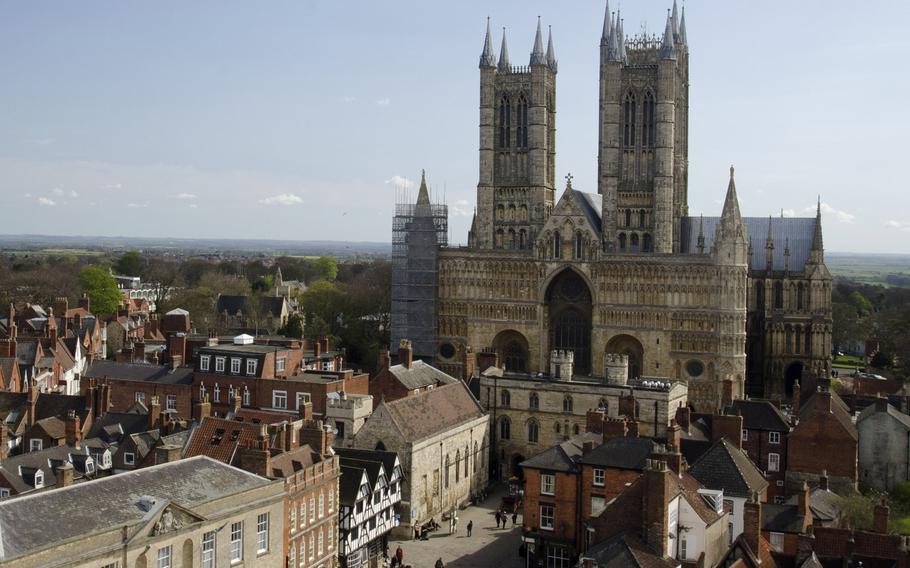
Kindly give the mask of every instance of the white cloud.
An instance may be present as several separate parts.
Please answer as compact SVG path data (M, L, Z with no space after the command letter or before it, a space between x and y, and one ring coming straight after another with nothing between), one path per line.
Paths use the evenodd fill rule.
M122 184L118 183L114 183L112 184L106 184L101 187L102 189L111 190L118 190L123 188Z
M64 191L60 188L56 187L51 190L54 195L59 197L64 195Z
M389 179L384 181L385 184L390 184L397 188L406 189L410 189L414 187L414 182L402 176L396 174Z
M74 190L71 190L69 193L70 197L74 198L78 197L79 193Z
M783 209L782 212L782 216L787 217L796 217L796 211L793 209Z
M148 207L148 203L128 203L127 206L129 208L146 208Z
M379 106L388 106L391 104L391 100L388 98L384 98L376 100L376 104Z
M853 224L855 219L855 215L846 211L836 209L827 203L823 202L821 204L821 210L824 215L833 215L838 222L846 224ZM816 207L808 207L806 213L815 212Z
M471 217L473 214L472 204L468 200L460 199L450 206L450 210L454 215L466 217Z
M25 198L31 198L32 196L32 194L30 193L26 193L22 196Z
M347 103L351 103L355 101L356 101L356 97L352 96L344 96L342 99L343 102Z
M197 199L198 195L191 193L180 193L176 195L175 194L174 198L180 200L190 200Z
M38 200L39 205L43 206L47 206L51 207L56 205L56 202L46 197L39 197Z
M910 232L910 222L902 222L894 220L890 220L886 222L886 227L897 229L897 230Z
M269 205L295 205L303 203L303 199L295 194L284 193L258 200L260 204Z

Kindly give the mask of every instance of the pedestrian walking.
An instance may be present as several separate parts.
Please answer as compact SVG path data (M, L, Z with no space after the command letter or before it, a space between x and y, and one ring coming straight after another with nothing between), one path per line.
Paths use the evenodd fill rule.
M513 512L512 517L512 526L515 527L517 523L517 519L518 515L517 512Z
M440 558L438 558L435 564L435 568L444 568L444 566L445 566L440 556Z
M499 510L497 510L495 514L496 522L496 526L497 530L500 526L501 516L501 514Z
M471 520L470 519L466 527L467 533L467 537L471 537L473 525L473 521Z
M403 566L403 551L400 546L398 546L395 553L396 565L399 566Z

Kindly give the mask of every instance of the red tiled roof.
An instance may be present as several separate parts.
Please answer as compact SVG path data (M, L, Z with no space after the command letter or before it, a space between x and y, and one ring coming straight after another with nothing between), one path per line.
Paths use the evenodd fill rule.
M190 440L187 445L184 458L188 458L203 455L224 463L230 464L238 447L249 445L256 441L261 433L261 427L258 425L209 416L204 418L201 424L192 432Z

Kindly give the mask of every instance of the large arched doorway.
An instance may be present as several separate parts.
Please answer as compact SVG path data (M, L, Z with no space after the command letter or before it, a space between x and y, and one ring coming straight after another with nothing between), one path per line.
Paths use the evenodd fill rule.
M555 349L573 351L574 355L574 372L583 376L591 373L591 336L592 296L585 281L573 270L567 269L553 279L548 288L545 299L549 307L549 350Z
M517 454L513 454L511 461L511 475L521 480L524 479L523 470L520 464L525 461L526 458L523 455L515 453Z
M505 371L523 373L528 372L528 359L529 355L528 343L525 337L519 332L512 330L506 330L497 334L493 341L493 348L499 356L502 365Z
M785 375L785 388L787 398L792 397L795 383L801 379L804 368L804 364L798 361L793 363L792 363L786 368Z
M634 337L626 334L622 334L613 337L607 342L605 353L615 353L627 355L629 360L628 375L627 379L640 378L642 375L644 367L644 358L643 347L640 341Z

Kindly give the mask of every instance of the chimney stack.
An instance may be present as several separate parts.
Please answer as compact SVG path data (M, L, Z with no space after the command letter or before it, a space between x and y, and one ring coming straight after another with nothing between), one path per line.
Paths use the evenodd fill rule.
M810 503L809 496L810 494L808 484L804 481L797 494L797 498L798 512L803 515L810 514Z
M667 428L666 436L668 445L677 451L680 451L681 439L681 432L682 430L675 419L671 419L669 426Z
M91 313L90 306L90 299L87 294L83 294L78 303L79 307L84 309L87 313Z
M330 430L330 426L326 424L321 420L309 420L304 422L299 434L301 445L309 445L313 451L323 456L327 456L334 441L334 435Z
M159 427L161 411L159 397L156 395L150 397L150 401L148 411L148 416L147 429L151 430Z
M261 433L256 441L250 443L249 447L240 448L240 468L252 473L265 477L271 477L272 473L271 458L271 454L268 441L268 435L265 431Z
M66 462L54 468L54 472L57 479L57 487L60 488L71 486L74 480L74 468L71 462Z
M195 420L201 423L204 418L211 415L211 404L209 400L207 393L202 400L194 404L194 409L193 416Z
M398 363L406 368L411 369L413 362L413 353L411 341L406 339L402 339L399 344L398 353Z
M691 409L681 403L676 412L676 420L682 430L686 431L687 433L691 433Z
M0 421L0 463L8 457L9 451L9 434L7 425L4 421Z
M712 418L712 443L724 437L728 439L731 444L742 450L742 442L743 420L741 416L737 415L733 415L715 414Z
M298 410L300 420L309 421L313 419L312 401L307 401L300 404Z
M321 354L321 348L322 346L320 341L318 338L314 340L313 344L313 348L314 358L319 359L319 358Z
M880 503L876 504L873 513L873 531L880 534L889 534L889 529L888 527L889 523L890 509L883 498Z
M389 369L391 365L391 358L388 349L381 349L379 353L377 367L377 373L380 373Z
M660 460L648 459L645 466L644 477L643 518L643 534L645 542L662 556L666 556L668 551L668 537L669 529L668 525L670 494L671 475L666 463Z
M819 488L825 491L829 491L829 478L826 470L822 470L822 472L819 478Z
M744 504L743 523L743 536L745 541L753 553L757 556L760 554L759 547L762 525L761 503L759 502L757 494L753 494L751 498Z
M171 463L180 459L182 449L180 445L176 444L165 444L155 448L155 464Z
M65 420L65 437L67 445L73 446L77 449L81 448L82 433L80 419L76 414L74 410L70 410Z

